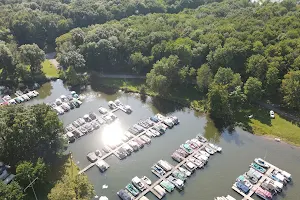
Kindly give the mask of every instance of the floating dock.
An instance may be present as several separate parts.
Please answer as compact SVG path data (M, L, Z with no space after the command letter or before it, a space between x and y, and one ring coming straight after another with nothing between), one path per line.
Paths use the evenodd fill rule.
M242 196L243 196L243 199L241 200L255 200L250 196L252 196L265 180L273 180L268 176L275 170L282 171L284 170L282 170L268 162L264 161L264 162L270 166L266 172L267 173L263 173L265 174L260 173L262 176L259 181L255 184L254 183L248 194L243 193L240 189L235 186L235 184L233 184L232 189L238 193Z
M196 150L186 158L175 166L174 166L172 170L168 172L166 172L166 174L162 176L157 176L160 177L160 178L150 186L146 186L147 189L142 192L135 198L133 199L138 200L142 197L145 196L148 192L152 192L158 199L162 199L163 196L162 196L152 189L157 185L159 185L160 182L164 180L169 176L173 174L172 173L184 164L188 159L189 158L193 157L193 155L197 153L200 150L204 149L204 148L209 144L205 143L197 150Z

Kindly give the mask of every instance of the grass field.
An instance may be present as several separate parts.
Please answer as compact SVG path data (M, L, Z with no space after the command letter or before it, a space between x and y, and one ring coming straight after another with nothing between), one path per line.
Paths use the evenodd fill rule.
M236 117L236 121L241 122L245 128L255 134L269 136L274 138L276 137L281 139L287 142L300 146L300 127L285 119L277 114L275 114L275 119L271 119L269 115L269 110L256 106L249 106L248 108L244 108ZM253 118L249 119L248 115L253 115Z
M59 77L59 71L49 60L45 60L42 64L42 70L48 78L49 77L55 77L55 78Z

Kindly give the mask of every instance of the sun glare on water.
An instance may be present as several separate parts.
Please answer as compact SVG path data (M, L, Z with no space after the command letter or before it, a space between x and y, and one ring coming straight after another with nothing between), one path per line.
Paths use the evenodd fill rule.
M105 145L116 145L120 143L123 135L124 135L124 132L121 125L120 121L116 120L118 121L116 121L109 125L104 128L102 138Z

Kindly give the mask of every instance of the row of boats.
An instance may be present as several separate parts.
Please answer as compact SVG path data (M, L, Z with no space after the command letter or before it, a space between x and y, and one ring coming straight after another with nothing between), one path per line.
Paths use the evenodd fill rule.
M67 126L65 129L66 134L65 135L69 141L70 142L74 142L76 138L77 139L100 128L100 126L106 123L106 121L101 118L97 117L98 116L94 113L92 112L88 114L83 115L85 116L79 118ZM115 118L117 118L116 115Z
M108 104L109 108L113 110L114 109L118 108L125 112L125 113L130 114L132 111L131 107L129 105L125 105L122 103L121 103L119 99L114 100L116 101L109 101Z
M78 108L81 106L82 102L80 99L81 99L78 94L74 91L70 91L72 92L70 94L66 96L67 95L62 95L53 102L48 104L58 115L62 115L67 112L74 109L74 108Z
M209 156L214 154L217 152L221 153L222 152L222 148L214 144L210 143L208 143L206 138L205 138L199 134L197 137L190 140L187 140L184 144L180 145L180 148L175 151L171 156L175 161L180 162L185 158L197 151L193 156L197 160L193 161L198 165L202 167L205 164L201 163L203 164L199 163L202 161L207 162ZM204 143L207 143L203 150L198 151L200 147L202 147Z
M13 98L9 95L5 95L2 99L4 102L0 104L1 105L5 105L18 104L28 101L33 98L38 96L39 94L40 93L35 90L26 92L27 93L24 93L19 90L17 91L16 91L15 95L17 96Z
M292 181L292 179L291 175L287 172L282 170L278 170L274 169L272 172L266 175L268 178L265 179L255 191L255 194L261 198L267 200L271 200L273 197L275 195L282 192L283 188L287 183ZM244 174L239 176L236 180L234 186L238 188L239 190L245 194L248 194L253 187L253 185L257 184L259 181L264 175L270 167L270 164L260 158L255 158L253 163L250 164L250 168L249 171Z
M132 200L140 194L140 192L142 192L147 189L147 186L151 186L152 182L148 177L144 176L140 178L136 176L133 178L132 178L131 182L126 185L125 188L126 189L122 189L116 193L122 200ZM141 200L150 200L146 197L144 196L139 199ZM154 190L160 189L156 187L155 187L154 186Z

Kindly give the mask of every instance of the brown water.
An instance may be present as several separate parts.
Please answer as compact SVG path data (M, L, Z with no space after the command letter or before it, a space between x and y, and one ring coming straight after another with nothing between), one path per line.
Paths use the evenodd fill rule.
M131 94L125 94L121 92L111 95L107 95L100 92L96 92L90 89L82 93L87 96L81 107L70 112L60 117L66 125L81 116L92 111L96 113L99 106L107 107L107 101L119 98L122 102L131 106L133 110L132 114L128 115L120 111L115 112L120 121L109 127L104 127L95 132L83 137L70 145L68 150L73 152L74 159L80 168L82 168L90 163L86 158L87 153L101 148L104 142L108 142L117 137L115 132L124 131L139 120L144 119L158 112L165 114L169 114L176 115L181 121L180 125L175 127L162 136L158 138L153 139L151 144L136 153L121 161L114 156L105 159L111 166L108 171L102 174L95 166L86 172L90 181L93 183L97 196L105 195L111 200L119 199L115 193L126 186L134 176L147 176L154 181L158 179L151 173L150 168L154 163L160 159L164 159L175 164L170 155L175 150L185 141L194 137L200 133L223 148L223 153L214 155L210 159L207 166L202 170L198 170L192 177L188 179L184 191L180 192L176 191L166 195L164 199L175 200L185 199L188 200L211 200L215 197L229 194L238 199L242 198L231 189L231 187L234 181L239 175L247 171L252 160L257 157L264 157L273 164L291 173L293 177L293 184L287 186L283 193L274 199L300 200L300 149L286 144L279 143L260 137L253 135L238 128L231 132L225 130L221 132L215 127L213 122L206 116L188 109L169 102L156 99L147 98L145 102L141 101L139 96ZM54 100L62 94L69 94L68 89L59 81L45 84L40 90L41 98L30 102L31 103L49 102ZM157 199L153 195L147 194L148 199ZM104 184L108 185L108 189L101 189Z

